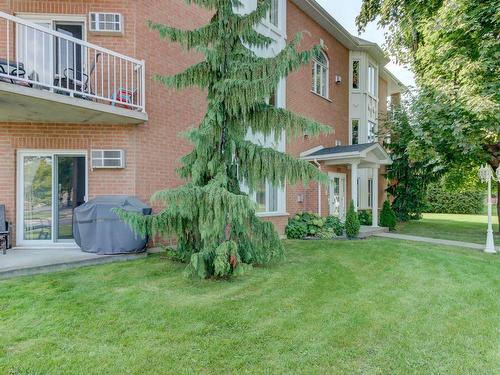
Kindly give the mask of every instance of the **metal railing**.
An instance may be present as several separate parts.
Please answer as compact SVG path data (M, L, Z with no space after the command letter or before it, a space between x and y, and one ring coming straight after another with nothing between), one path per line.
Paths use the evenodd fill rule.
M145 62L104 48L6 13L0 11L0 81L45 90L59 94L144 112L145 108Z

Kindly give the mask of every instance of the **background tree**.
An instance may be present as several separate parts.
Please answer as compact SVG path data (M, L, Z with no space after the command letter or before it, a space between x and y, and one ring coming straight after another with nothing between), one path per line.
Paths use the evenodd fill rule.
M380 25L388 28L387 45L389 50L400 62L409 64L415 74L419 92L416 103L420 133L421 146L436 154L444 165L452 168L458 165L477 165L488 162L495 171L500 166L500 60L497 55L500 48L500 6L498 1L460 0L363 0L362 8L356 22L361 31L368 23L377 20ZM497 207L500 216L500 200Z
M399 221L404 221L415 219L420 219L425 207L426 190L429 183L439 177L442 172L441 167L432 154L420 152L418 140L414 124L410 117L412 110L412 98L410 96L399 105L391 108L384 123L384 131L388 133L383 136L386 141L384 145L390 152L393 163L387 167L386 175L389 181L388 193L393 196L392 207Z
M187 272L202 277L223 277L233 275L244 264L265 264L281 257L284 249L272 224L258 219L255 214L255 205L239 187L244 183L252 193L266 182L281 186L287 180L294 184L299 181L324 180L325 176L310 164L278 151L255 144L247 139L248 133L258 133L278 140L284 132L289 137L303 133L316 134L329 131L329 128L280 108L267 104L269 98L275 91L280 81L293 70L308 62L313 55L319 51L319 46L310 51L298 52L299 36L273 58L259 58L250 48L268 48L274 41L256 32L254 28L266 15L270 6L270 0L258 1L257 10L242 16L235 11L242 4L237 0L187 0L187 4L195 4L214 12L209 24L194 30L181 30L157 23L149 23L152 29L158 31L161 37L179 43L186 49L201 52L206 58L173 77L156 76L157 81L179 90L192 85L207 91L208 110L199 127L188 132L187 137L194 145L193 151L182 158L182 166L178 172L188 182L179 188L157 192L152 199L160 202L166 207L156 215L146 218L121 211L120 216L141 234L170 236L175 235L178 241L178 254L188 262Z

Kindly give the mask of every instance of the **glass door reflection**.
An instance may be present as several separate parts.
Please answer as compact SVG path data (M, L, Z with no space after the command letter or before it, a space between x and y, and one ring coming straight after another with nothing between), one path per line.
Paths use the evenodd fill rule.
M57 210L56 214L57 222L57 231L56 240L69 240L73 239L73 217L74 209L84 203L85 197L85 157L81 156L68 156L56 155L57 181Z
M53 176L52 172L53 168L53 160L52 156L25 156L23 159L23 179L24 183L23 190L23 196L24 200L23 209L23 236L24 240L52 240L52 208Z

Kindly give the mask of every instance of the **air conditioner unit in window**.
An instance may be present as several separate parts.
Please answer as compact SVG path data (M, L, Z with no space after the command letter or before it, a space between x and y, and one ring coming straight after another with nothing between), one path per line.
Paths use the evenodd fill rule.
M117 13L103 13L92 12L90 15L90 32L109 33L123 33L123 18L121 14Z
M91 161L93 169L116 168L125 168L125 159L123 150L97 150L93 149L95 150L91 150Z

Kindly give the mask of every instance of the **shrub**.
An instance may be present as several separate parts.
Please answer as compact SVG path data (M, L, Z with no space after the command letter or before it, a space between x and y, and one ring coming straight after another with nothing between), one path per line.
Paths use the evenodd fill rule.
M372 211L370 210L358 210L358 218L361 225L371 225L372 223Z
M396 224L396 216L388 200L386 200L383 205L383 207L380 216L380 225L383 227L388 227L390 231L391 231L395 230Z
M332 239L336 237L336 234L333 228L325 226L318 232L318 237L322 239Z
M333 229L335 235L338 236L342 236L344 233L344 226L343 224L338 217L331 215L325 218L325 227Z
M302 239L307 236L317 236L321 229L324 225L324 219L318 215L313 213L306 212L295 215L291 220L290 218L288 224L285 230L288 239Z
M354 208L354 203L355 202L351 201L348 212L347 212L345 224L345 228L347 237L351 239L353 238L357 238L359 234L360 228L360 224L357 213L356 212Z
M466 214L480 214L484 211L485 196L483 192L479 191L461 191L463 192L447 190L442 184L432 184L427 188L426 207L426 211L433 213Z
M289 221L289 222L285 229L285 233L288 239L302 239L307 236L307 226L305 223L296 221Z
M342 236L344 231L344 226L338 218L334 216L329 216L325 218L320 217L318 214L306 212L299 213L289 220L285 230L288 239L302 239L308 236L312 236L326 239L330 239L336 236Z

